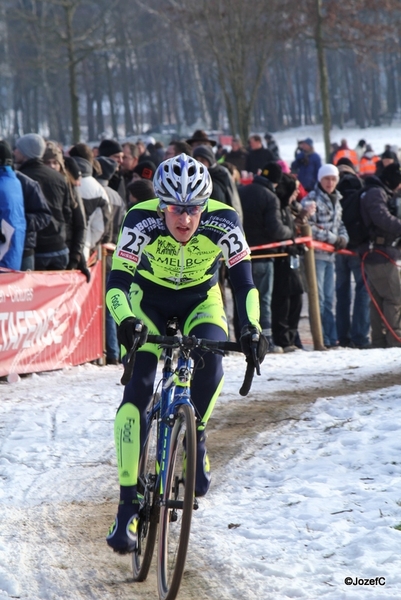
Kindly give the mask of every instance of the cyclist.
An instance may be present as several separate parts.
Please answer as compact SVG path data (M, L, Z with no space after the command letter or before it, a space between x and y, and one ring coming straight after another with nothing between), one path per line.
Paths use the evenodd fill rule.
M119 553L133 552L136 548L139 503L137 495L138 462L146 430L146 412L152 396L160 350L155 345L146 343L148 333L165 335L167 320L178 316L181 334L223 341L227 339L228 328L218 281L219 259L223 255L230 273L241 326L241 349L250 358L252 334L261 332L259 321L259 298L252 279L249 251L237 213L231 207L209 198L212 188L211 178L206 167L191 157L182 154L161 162L154 176L155 199L136 204L126 214L117 244L107 285L106 303L118 326L118 339L123 351L129 351L140 329L140 349L137 354L132 377L125 389L122 402L116 414L114 429L120 488L120 499L117 516L109 531L106 542ZM195 371L191 387L191 396L198 419L197 437L196 496L204 496L210 484L210 471L206 448L205 428L223 384L222 356L197 350L193 352ZM268 345L261 334L258 345L259 361L263 361Z

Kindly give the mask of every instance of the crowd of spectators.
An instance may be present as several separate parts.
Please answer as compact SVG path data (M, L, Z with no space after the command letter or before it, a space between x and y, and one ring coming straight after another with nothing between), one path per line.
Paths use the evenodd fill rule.
M231 206L239 213L249 245L253 247L295 240L302 224L309 222L314 240L330 244L335 251L315 250L315 261L324 344L326 348L345 346L356 348L401 346L401 289L397 263L399 258L398 239L401 235L401 212L397 212L397 195L401 185L401 172L397 153L388 145L380 156L362 139L354 149L349 148L346 140L332 145L330 162L325 164L314 148L313 139L307 138L297 143L291 165L281 159L279 148L272 133L250 135L246 148L238 137L233 137L230 147L225 148L201 130L197 130L186 140L173 140L165 147L154 140L146 144L141 140L135 143L104 139L96 148L80 142L67 149L33 132L20 137L13 148L5 141L0 141L0 267L16 270L50 270L79 269L90 281L90 271L87 265L99 244L115 244L124 215L134 204L154 198L153 175L161 161L184 152L202 162L210 172L213 184L212 197ZM303 246L293 243L267 251L263 249L252 251L253 277L260 296L262 327L272 353L290 352L304 348L298 331L305 283L302 267ZM358 245L353 242L342 219L343 204L358 189L362 216L370 238ZM119 353L114 321L106 314L107 362L118 363ZM229 274L223 266L219 277L223 295L230 286Z

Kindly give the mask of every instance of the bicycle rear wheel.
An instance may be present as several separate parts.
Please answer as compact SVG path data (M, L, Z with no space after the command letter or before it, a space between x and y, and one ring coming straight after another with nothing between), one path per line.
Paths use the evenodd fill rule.
M181 405L178 410L177 418L172 431L170 450L167 468L167 479L160 510L159 538L158 547L158 582L159 596L161 600L174 600L178 592L184 570L189 539L194 499L196 458L196 429L194 413L192 407L188 405ZM185 444L186 463L185 470L185 483L182 475Z
M134 581L144 581L147 577L152 560L156 540L160 509L159 504L159 491L156 487L157 479L156 471L157 451L158 417L157 412L150 425L148 436L139 464L138 493L143 495L143 505L140 511L139 517L138 536L138 548L132 555L132 568Z

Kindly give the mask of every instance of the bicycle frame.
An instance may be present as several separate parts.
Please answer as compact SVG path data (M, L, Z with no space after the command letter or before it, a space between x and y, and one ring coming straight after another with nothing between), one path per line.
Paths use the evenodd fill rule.
M190 396L190 384L193 365L192 359L181 350L177 363L177 368L174 370L173 359L173 348L167 348L162 375L162 387L161 396L158 402L153 406L148 415L147 423L149 432L149 425L158 413L159 415L157 449L157 456L158 474L154 489L159 489L161 498L165 488L166 480L166 469L170 448L171 431L175 421L178 407L183 404L188 404L194 411Z

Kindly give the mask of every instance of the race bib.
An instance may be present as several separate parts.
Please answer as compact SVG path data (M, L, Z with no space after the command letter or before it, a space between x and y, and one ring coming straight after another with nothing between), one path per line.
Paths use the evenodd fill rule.
M218 243L222 250L226 263L230 268L239 262L248 255L250 254L250 250L243 233L239 227L236 227L220 239Z
M127 227L124 227L116 249L116 256L133 262L137 264L139 261L143 250L149 242L151 238L137 228L131 229Z

